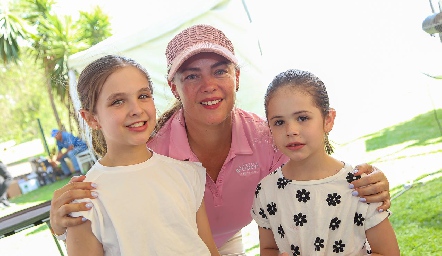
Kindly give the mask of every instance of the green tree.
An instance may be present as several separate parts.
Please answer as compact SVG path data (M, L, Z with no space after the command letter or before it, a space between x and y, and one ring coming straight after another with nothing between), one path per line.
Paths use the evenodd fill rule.
M80 11L80 16L79 20L76 25L77 25L77 30L80 31L79 38L89 47L98 43L111 36L111 24L109 21L109 17L103 12L99 6L96 6L91 13Z
M1 2L0 11L0 55L4 64L12 62L18 63L20 53L19 40L22 39L27 39L31 33L28 29L26 23L14 9L10 10L8 2Z
M52 12L53 0L18 0L9 2L14 12L2 7L0 11L0 52L4 64L12 67L11 63L20 61L20 51L25 45L28 53L34 57L35 63L41 67L44 83L49 99L50 105L58 127L63 127L56 102L60 102L69 111L73 111L68 88L69 84L67 59L70 55L87 48L110 36L110 25L108 17L97 6L92 13L80 12L80 18L77 22L73 22L71 16L59 17ZM0 94L5 103L9 97ZM73 123L68 115L69 125ZM34 30L31 34L29 27ZM21 39L23 43L19 44Z
M24 54L20 59L20 63L12 68L0 67L0 79L1 83L0 90L0 117L4 129L0 129L0 141L14 140L17 143L25 142L39 137L39 129L37 119L40 119L41 123L46 134L57 125L52 115L52 111L49 103L47 99L47 94L44 88L44 75L39 65L35 65L35 61L33 57ZM67 110L61 109L60 113L63 120L67 119Z

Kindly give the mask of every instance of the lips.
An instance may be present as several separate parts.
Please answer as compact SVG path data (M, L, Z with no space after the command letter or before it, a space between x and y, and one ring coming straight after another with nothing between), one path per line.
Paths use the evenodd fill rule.
M286 145L286 149L287 148L291 150L298 150L302 148L305 144L300 143L296 142L292 143L290 143Z

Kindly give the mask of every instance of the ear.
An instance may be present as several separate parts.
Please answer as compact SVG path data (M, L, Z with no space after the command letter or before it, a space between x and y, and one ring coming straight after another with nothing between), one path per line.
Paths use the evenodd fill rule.
M334 121L336 116L336 112L335 109L331 108L330 108L327 115L326 116L324 122L324 132L329 133L332 129L334 125Z
M98 121L95 116L95 115L88 111L83 109L82 109L79 111L81 116L85 121L91 129L98 129L100 126Z
M179 95L177 94L176 85L173 81L168 81L168 84L171 90L171 91L174 96Z

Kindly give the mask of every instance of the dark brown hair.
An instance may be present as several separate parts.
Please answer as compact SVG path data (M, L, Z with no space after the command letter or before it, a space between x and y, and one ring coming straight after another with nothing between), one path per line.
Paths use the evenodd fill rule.
M308 71L304 71L295 69L290 69L277 75L268 86L264 99L265 114L268 116L268 109L267 109L269 101L277 90L284 87L288 87L299 90L300 89L312 96L314 104L318 107L321 113L324 118L328 113L330 109L329 104L329 99L326 88L323 82L316 76ZM333 148L330 143L328 139L328 134L325 134L325 151L329 154L333 154Z

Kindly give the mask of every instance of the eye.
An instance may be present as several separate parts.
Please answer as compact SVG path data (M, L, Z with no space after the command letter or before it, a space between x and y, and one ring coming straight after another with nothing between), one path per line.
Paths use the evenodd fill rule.
M274 122L274 126L280 126L284 124L284 121L282 120L277 120Z
M143 94L139 96L139 99L145 99L152 98L152 96L148 94Z
M119 99L118 100L114 100L111 104L112 106L117 105L121 105L123 102L123 100Z
M304 122L310 119L308 116L300 116L296 119L299 120L297 121Z
M191 74L186 76L185 75L185 80L193 80L198 78L199 77L195 74Z
M228 70L226 69L219 69L215 71L215 75L220 76L224 75L228 73Z

